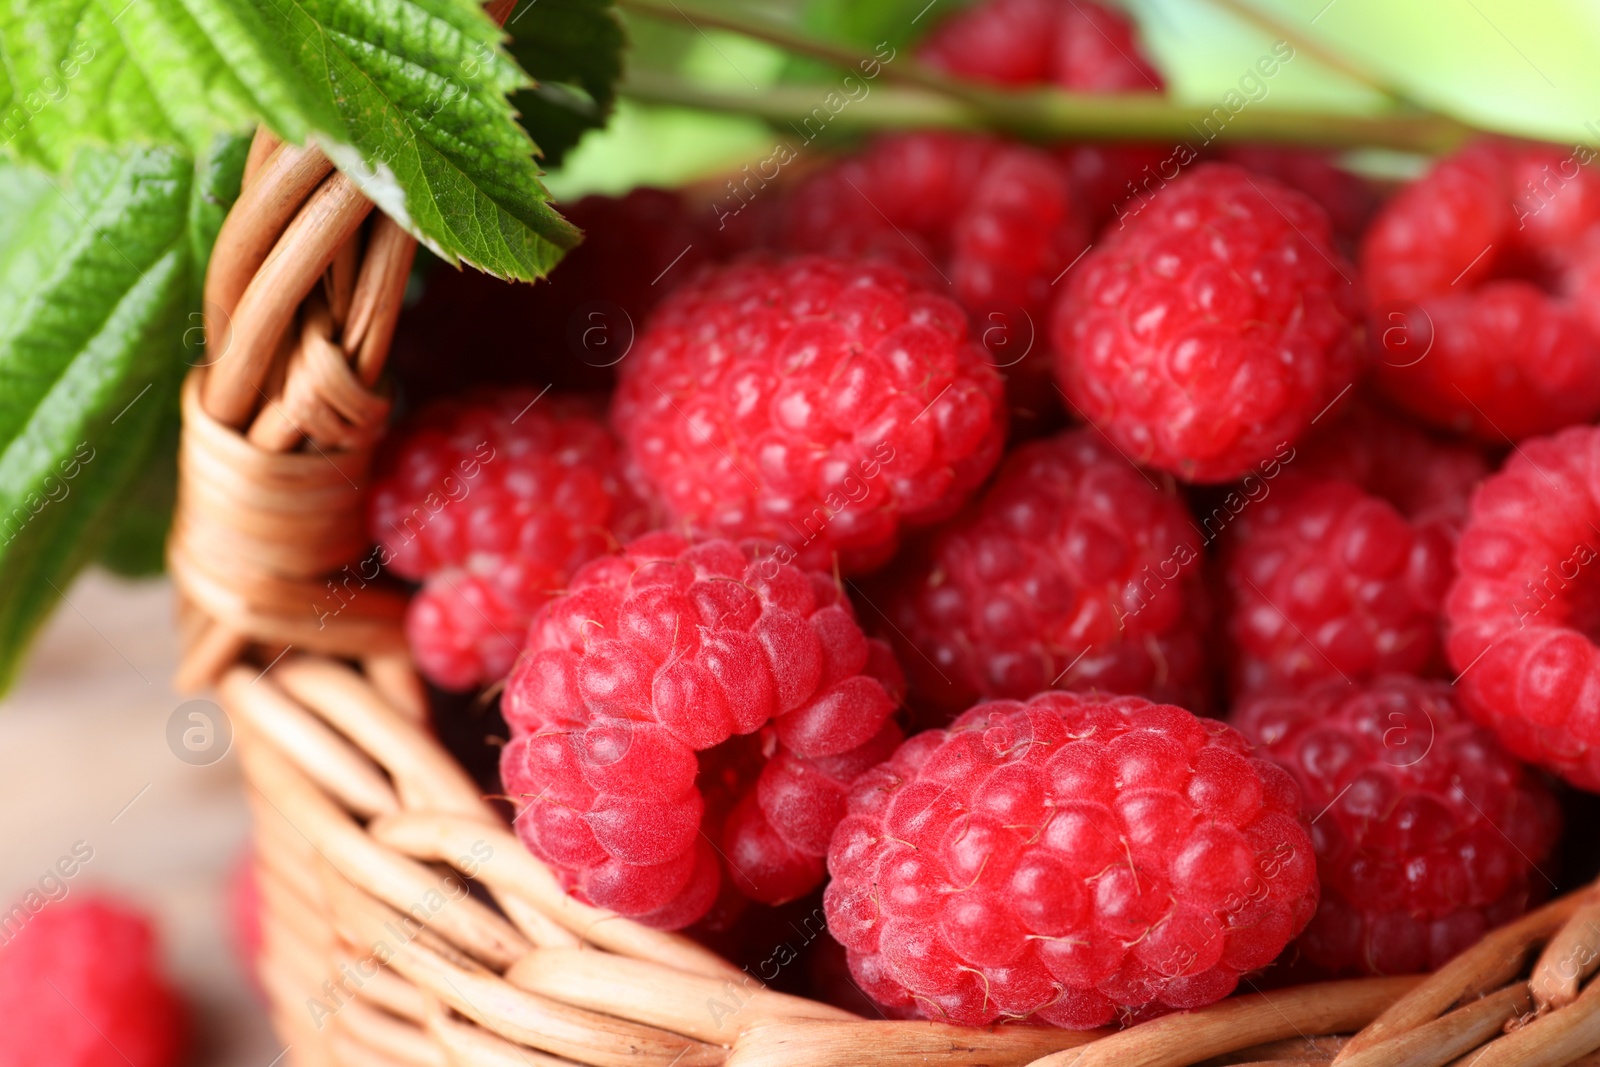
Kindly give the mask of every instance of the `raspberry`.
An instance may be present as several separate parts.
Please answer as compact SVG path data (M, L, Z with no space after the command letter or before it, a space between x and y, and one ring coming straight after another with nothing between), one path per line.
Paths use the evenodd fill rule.
M433 403L397 433L380 462L369 509L369 533L380 546L379 559L398 575L424 584L407 611L406 632L420 671L443 688L464 689L505 676L520 652L520 640L535 610L582 564L616 544L614 534L627 535L646 517L618 474L615 444L605 426L578 406L549 400L534 408L540 393L517 389Z
M1161 91L1165 83L1138 46L1134 24L1122 13L1092 0L983 0L942 20L917 48L918 58L937 68L994 84L1017 86L1053 85L1066 90L1091 94Z
M1093 689L1184 702L1199 701L1205 692L1203 633L1205 610L1198 538L1172 483L1159 490L1092 430L1081 429L1023 446L1008 456L991 488L968 512L907 553L879 584L890 636L909 674L915 707L942 723L980 698L1022 698L1047 688Z
M931 66L977 81L1013 87L1054 86L1068 91L1092 94L1163 92L1164 79L1148 61L1136 38L1136 26L1119 11L1088 0L984 0L946 18L918 48L918 57ZM1112 144L1067 144L1056 147L1053 152L1064 165L1081 210L1091 222L1103 221L1133 190L1134 184L1147 169L1154 170L1172 154L1169 145Z
M1551 432L1600 414L1600 323L1586 322L1584 308L1597 293L1590 282L1600 262L1600 175L1574 161L1571 149L1487 141L1468 146L1398 194L1378 216L1363 241L1361 258L1371 310L1379 385L1396 404L1432 423L1495 441Z
M1133 458L1197 482L1235 479L1300 435L1315 416L1353 380L1358 370L1353 270L1331 246L1327 213L1298 192L1226 164L1205 164L1165 186L1125 227L1110 233L1071 273L1052 314L1059 378L1073 404Z
M891 262L936 290L946 287L972 316L974 333L987 351L987 361L1005 374L1009 404L1028 424L1051 413L1050 358L1042 334L1053 283L1087 245L1088 221L1076 206L1068 173L1046 151L982 136L944 133L911 133L880 137L864 150L810 176L795 189L786 205L782 244L787 249Z
M529 801L516 822L521 837L581 898L655 926L682 927L704 915L718 895L721 880L713 840L731 794L745 788L736 757L696 756L735 737L770 729L760 740L764 753L784 752L798 761L794 797L759 801L778 839L736 809L719 835L744 851L743 892L759 900L783 899L813 887L821 874L816 826L852 750L877 744L898 699L901 681L887 648L865 639L836 583L819 573L782 566L755 545L716 540L693 544L675 534L657 532L580 569L565 592L542 607L530 627L527 654L510 679L501 706L514 737L501 756L506 792ZM800 861L779 845L799 848Z
M1151 1012L1200 1006L1230 994L1242 974L1267 966L1310 919L1318 899L1312 845L1299 819L1300 796L1287 772L1251 756L1249 745L1232 727L1135 697L1104 698L1050 691L1028 701L979 704L945 730L929 731L906 742L891 761L857 779L828 854L831 882L823 896L830 932L849 949L850 970L863 990L884 1005L969 1025L1025 1016L1073 1029L1105 1025L1121 1008Z
M1457 526L1466 520L1470 495L1490 469L1481 449L1465 441L1442 438L1361 398L1340 405L1345 409L1304 440L1291 463L1296 475L1349 481L1386 500L1412 521L1446 520Z
M1548 787L1500 749L1491 734L1459 711L1450 684L1391 674L1354 687L1335 679L1300 695L1257 697L1235 711L1235 725L1259 746L1258 753L1286 768L1301 787L1304 814L1309 817L1322 893L1317 913L1297 944L1311 963L1331 973L1407 974L1433 971L1495 927L1516 917L1541 896L1547 881L1538 866L1549 857L1558 835L1559 809Z
M1337 165L1329 152L1264 144L1247 144L1221 148L1221 159L1273 179L1310 197L1325 209L1342 246L1347 243L1353 246L1379 208L1379 198L1373 186L1361 177Z
M639 471L675 519L710 535L778 541L779 563L797 557L805 566L828 567L835 555L845 572L870 570L894 554L903 527L926 524L950 515L989 472L1000 454L1006 430L1000 380L967 336L965 317L956 305L913 284L904 273L886 265L804 257L781 261L750 260L713 272L681 289L662 305L623 369L611 416Z
M0 943L0 1016L9 1021L0 1030L0 1063L7 1067L176 1067L186 1046L186 1015L183 1005L159 970L158 947L149 921L112 900L92 899L48 904Z
M1282 481L1246 480L1237 520L1230 525L1220 561L1228 597L1227 630L1234 649L1233 684L1235 693L1277 688L1295 691L1328 679L1362 681L1390 671L1429 675L1441 672L1440 611L1454 571L1452 554L1470 490L1487 469L1482 457L1470 448L1431 439L1426 433L1372 409L1358 406L1343 420L1287 457Z
M1520 758L1543 765L1584 790L1600 789L1600 581L1600 427L1582 426L1523 442L1498 472L1482 482L1456 550L1457 575L1445 602L1446 650L1466 708Z
M763 766L755 786L741 798L729 816L723 832L722 851L733 886L753 900L776 905L798 898L821 884L831 833L843 816L847 790L857 776L890 758L904 737L897 725L890 720L867 742L842 754L804 759L781 745Z

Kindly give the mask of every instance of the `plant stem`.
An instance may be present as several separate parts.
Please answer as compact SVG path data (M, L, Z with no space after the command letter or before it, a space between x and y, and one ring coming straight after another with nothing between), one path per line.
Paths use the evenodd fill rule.
M660 20L685 23L697 31L705 27L729 31L774 45L796 55L805 56L852 71L864 71L869 64L886 78L950 95L959 99L972 100L985 95L982 88L965 83L917 61L909 55L899 54L887 61L855 47L819 39L803 30L762 17L728 11L702 8L687 0L617 0L618 7Z
M1255 140L1346 148L1379 147L1435 153L1451 150L1473 133L1471 128L1439 114L1406 112L1372 117L1247 107L1235 114L1220 105L1212 109L1177 106L1155 94L1084 95L1045 90L1012 93L980 92L965 100L926 90L879 87L853 99L832 85L777 85L752 93L716 90L638 71L618 88L634 100L748 115L791 127L809 140L825 126L855 129L937 128L1005 131L1033 140L1166 141L1198 150L1225 132L1230 140Z

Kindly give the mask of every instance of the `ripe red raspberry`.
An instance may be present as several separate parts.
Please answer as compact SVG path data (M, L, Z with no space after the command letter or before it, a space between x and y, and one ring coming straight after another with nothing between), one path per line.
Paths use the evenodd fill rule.
M501 706L514 737L501 756L506 792L526 805L515 823L524 841L583 899L654 925L680 928L710 909L721 881L712 837L727 805L707 806L696 754L771 725L769 753L781 748L803 762L796 775L813 774L799 803L809 813L823 805L831 759L875 742L897 702L902 681L886 649L865 639L836 583L819 573L779 565L767 551L720 540L692 544L675 534L657 533L635 540L620 554L600 557L576 573L565 593L547 602L530 626L527 654L509 681ZM785 899L800 881L791 866L775 861L769 881L757 859L781 852L772 841L747 847L746 894L761 899ZM760 806L784 832L781 843L807 845L804 820L776 802ZM762 828L740 827L736 813L718 837L741 841ZM708 756L714 776L722 757Z
M8 1067L177 1067L187 1042L186 1013L178 997L161 973L158 947L149 921L122 905L102 898L49 903L0 943L0 1019L0 1063Z
M1442 162L1390 201L1364 237L1361 259L1371 311L1378 384L1395 403L1430 422L1498 442L1556 430L1600 415L1600 323L1584 313L1600 290L1591 283L1600 261L1600 176L1563 147L1488 141L1474 144Z
M1205 695L1204 624L1206 612L1198 536L1170 480L1159 489L1090 428L1026 444L1008 456L990 489L969 511L908 552L868 594L883 607L889 635L911 680L914 707L941 724L980 698L1022 698L1051 687L1140 695L1192 704Z
M527 624L546 597L563 586L572 571L642 525L643 510L619 475L615 444L604 424L576 405L540 398L536 391L515 388L495 394L435 402L398 431L380 462L369 508L369 533L380 547L377 558L398 575L424 584L407 611L406 632L420 670L442 688L463 689L504 677L516 659Z
M1091 0L983 0L942 20L917 48L918 57L932 66L987 82L1013 86L1053 85L1074 92L1099 93L1162 91L1163 78L1147 60L1136 38L1136 27L1123 13Z
M1238 693L1275 688L1295 691L1328 679L1362 681L1390 671L1435 675L1443 669L1440 611L1454 571L1452 555L1470 491L1487 470L1483 457L1469 447L1441 441L1374 409L1358 406L1344 419L1286 455L1277 481L1259 474L1241 484L1237 511L1218 509L1201 522L1207 538L1222 541L1221 568L1228 597L1227 631L1233 647L1233 689Z
M1543 765L1584 790L1600 789L1600 590L1600 427L1571 427L1556 435L1524 441L1498 472L1482 482L1456 550L1457 575L1445 602L1446 648L1466 708L1520 758Z
M1088 244L1088 219L1077 207L1068 173L1045 151L984 136L946 133L911 133L881 137L859 152L813 174L798 185L785 204L781 243L786 249L891 262L937 291L948 291L972 315L972 333L1006 379L1008 402L1027 425L1054 412L1051 365L1044 329L1053 283Z
M801 758L772 738L763 739L774 750L763 766L753 789L746 791L729 814L722 833L722 851L730 884L742 894L765 904L780 904L800 897L822 883L825 859L833 829L843 816L848 788L859 775L890 758L904 737L894 721L887 721L873 739L837 756Z
M1267 966L1310 919L1318 900L1312 844L1299 820L1300 795L1286 772L1251 755L1248 743L1231 727L1135 697L1104 698L1050 691L1027 702L999 701L973 707L950 728L913 736L889 762L857 779L828 854L831 882L823 896L830 932L849 949L850 969L863 990L882 1004L964 1024L1027 1017L1076 1029L1106 1024L1122 1009L1153 1011L1202 1006L1229 994L1242 974Z
M1195 481L1217 482L1237 478L1301 434L1315 416L1353 380L1358 370L1353 270L1331 246L1327 213L1299 192L1227 164L1205 164L1165 186L1123 228L1111 232L1072 272L1054 310L1052 326L1061 383L1073 403L1133 458Z
M1361 177L1337 165L1332 154L1320 150L1263 144L1248 144L1221 148L1220 156L1223 160L1239 165L1256 174L1264 175L1305 194L1324 208L1343 249L1353 247L1379 207L1380 199L1373 185Z
M1311 963L1331 973L1409 974L1432 971L1492 929L1523 913L1551 885L1538 867L1548 859L1559 834L1559 807L1546 785L1501 750L1492 735L1459 710L1450 684L1391 674L1355 687L1336 679L1298 695L1257 697L1235 710L1234 722L1264 756L1286 768L1300 785L1304 815L1310 819L1322 895L1316 915L1297 944Z
M706 534L777 541L779 563L797 557L804 565L827 568L835 557L847 573L872 569L894 554L903 527L930 523L951 514L991 470L1003 446L1006 423L999 378L967 335L966 318L954 303L914 285L904 273L886 265L802 257L783 261L748 260L706 275L667 299L623 367L611 417L638 470L674 518Z
M1134 24L1118 10L1087 0L984 0L949 16L918 48L918 57L929 65L974 80L1018 88L1046 85L1087 94L1163 92L1165 81L1143 53ZM1094 223L1109 217L1114 207L1129 197L1146 169L1154 171L1173 154L1170 145L1114 144L1069 144L1057 146L1053 152L1064 165L1083 217Z
M1447 520L1458 526L1466 520L1471 493L1491 469L1480 447L1464 440L1441 437L1362 398L1342 400L1297 447L1289 467L1295 475L1348 481L1389 502L1412 521Z

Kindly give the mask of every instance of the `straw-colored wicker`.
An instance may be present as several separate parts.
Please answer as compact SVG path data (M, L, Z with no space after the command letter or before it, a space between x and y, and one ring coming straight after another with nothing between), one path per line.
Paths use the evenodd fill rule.
M1250 994L1113 1033L1082 1033L1018 1024L976 1030L931 1022L872 1020L772 990L686 937L655 931L569 899L428 729L424 691L407 661L400 626L404 598L373 576L359 507L371 450L390 408L379 383L415 246L315 149L284 145L263 131L252 145L244 190L221 232L206 285L209 364L194 371L184 387L180 502L168 556L182 596L183 686L214 686L233 723L256 823L255 858L264 930L260 975L290 1062L306 1067L600 1065L783 1067L877 1064L1175 1067L1204 1061L1496 1067L1600 1063L1600 983L1585 983L1600 962L1600 890L1558 899L1497 932L1432 976L1356 980Z

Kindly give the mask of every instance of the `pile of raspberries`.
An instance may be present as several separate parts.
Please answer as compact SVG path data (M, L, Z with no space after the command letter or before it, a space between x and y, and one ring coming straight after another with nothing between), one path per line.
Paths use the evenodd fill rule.
M387 443L370 500L371 533L389 573L418 585L406 624L417 664L438 688L496 696L507 726L499 769L515 830L576 898L638 921L717 941L791 902L822 910L847 966L828 973L890 1014L977 1025L1018 1018L1083 1029L1199 1006L1259 984L1269 967L1298 976L1421 972L1436 967L1553 891L1561 789L1600 790L1600 426L1600 170L1565 167L1566 149L1504 140L1472 142L1399 191L1381 189L1312 150L1212 145L1167 168L1168 148L1028 145L985 134L893 133L719 203L653 190L577 205L593 234L549 282L567 306L605 300L625 308L638 333L607 365L608 395L545 394L562 371L525 358L523 386L473 389L468 365L451 397L418 406ZM1127 18L1088 0L986 0L936 25L918 60L979 83L1121 93L1164 91ZM412 319L450 314L425 294ZM548 310L543 335L578 337Z

